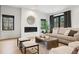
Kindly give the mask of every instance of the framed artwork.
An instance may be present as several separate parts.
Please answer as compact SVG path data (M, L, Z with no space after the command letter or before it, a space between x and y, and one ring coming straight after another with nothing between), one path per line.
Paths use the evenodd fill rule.
M14 30L14 16L12 15L2 15L2 30Z
M28 16L27 18L27 22L29 25L33 25L35 22L35 17L33 16Z

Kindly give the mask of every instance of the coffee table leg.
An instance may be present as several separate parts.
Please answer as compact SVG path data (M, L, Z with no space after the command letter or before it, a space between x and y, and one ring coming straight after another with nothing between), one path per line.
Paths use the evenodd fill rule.
M17 48L18 46L18 37L17 39Z
M38 48L37 51L39 55L39 44L37 47Z
M26 48L24 48L24 54L26 54Z

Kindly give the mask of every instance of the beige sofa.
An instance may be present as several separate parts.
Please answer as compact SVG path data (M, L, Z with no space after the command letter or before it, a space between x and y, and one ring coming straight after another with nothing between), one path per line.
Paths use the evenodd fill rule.
M52 37L58 38L59 42L66 44L67 44L74 41L79 41L79 28L53 28L53 33L49 34L46 34ZM68 30L69 31L72 30L76 31L78 32L73 35L75 36L68 36L68 32L69 34Z

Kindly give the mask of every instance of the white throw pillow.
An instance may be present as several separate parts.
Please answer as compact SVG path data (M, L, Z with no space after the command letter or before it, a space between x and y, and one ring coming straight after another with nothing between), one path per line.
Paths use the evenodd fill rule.
M57 34L59 30L59 28L53 28L53 34Z
M67 28L64 28L60 27L58 33L59 34L63 34L64 36L65 31L66 33Z
M71 30L65 30L67 31L63 34L67 36L68 36L68 35L70 31Z

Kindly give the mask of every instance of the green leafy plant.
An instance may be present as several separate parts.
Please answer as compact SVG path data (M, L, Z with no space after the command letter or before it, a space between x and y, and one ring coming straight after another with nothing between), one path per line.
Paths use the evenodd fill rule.
M48 31L48 22L46 20L45 25L45 29L47 33Z
M47 23L46 19L43 19L41 22L41 30L42 28L43 32L47 33L45 32L48 32L48 21ZM45 30L45 31L44 32L44 30Z

